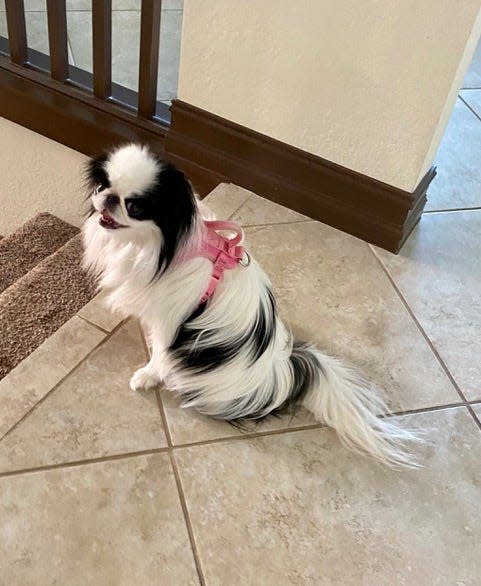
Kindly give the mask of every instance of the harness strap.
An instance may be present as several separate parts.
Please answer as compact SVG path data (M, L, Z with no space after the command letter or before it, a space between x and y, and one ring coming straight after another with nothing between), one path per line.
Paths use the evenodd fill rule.
M202 246L197 255L205 257L212 261L213 267L211 278L207 288L199 303L205 303L214 293L223 276L225 270L235 268L244 257L245 253L244 247L240 245L243 239L243 231L239 226L231 222L225 221L204 221L206 228L206 234ZM222 230L235 233L234 238L229 238L222 236L217 232Z

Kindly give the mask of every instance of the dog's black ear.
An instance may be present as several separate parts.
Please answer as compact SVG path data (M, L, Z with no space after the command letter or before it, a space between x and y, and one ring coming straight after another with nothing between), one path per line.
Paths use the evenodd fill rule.
M85 166L84 171L84 180L86 193L85 197L85 201L89 203L88 209L85 212L85 217L88 218L92 216L95 211L95 209L90 200L92 193L96 186L101 185L108 188L110 184L105 168L105 163L109 155L103 154L95 158L89 160Z
M103 154L88 161L85 168L85 179L88 189L92 190L95 186L100 185L104 187L110 187L109 179L105 169L105 164L109 155Z
M160 254L157 274L164 272L170 265L178 249L194 224L196 212L196 200L190 183L183 173L171 163L163 163L154 187L155 207L154 220L162 232L163 238L163 246Z

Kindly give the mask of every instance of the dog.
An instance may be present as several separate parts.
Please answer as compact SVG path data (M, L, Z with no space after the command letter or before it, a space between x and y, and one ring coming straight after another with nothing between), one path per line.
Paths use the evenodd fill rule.
M206 206L199 199L183 173L172 164L159 159L145 145L128 144L90 161L87 169L90 209L83 225L84 265L98 280L99 289L108 291L107 304L122 315L138 317L149 340L151 360L133 374L130 385L133 390L149 389L164 381L169 389L179 394L184 407L192 407L204 415L238 424L293 410L300 405L308 409L317 420L335 429L341 441L350 448L391 466L415 466L407 447L414 435L386 414L387 409L379 394L353 369L309 344L295 340L280 318L269 279L256 261L245 250L240 229L229 224L216 224ZM221 235L227 227L230 236Z

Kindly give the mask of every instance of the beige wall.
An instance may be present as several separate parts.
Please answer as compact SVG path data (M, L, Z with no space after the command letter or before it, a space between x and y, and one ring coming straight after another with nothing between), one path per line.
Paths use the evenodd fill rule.
M82 166L87 159L84 155L0 117L0 235L6 235L40 211L50 211L59 217L76 225L80 225L83 206Z
M185 0L179 91L180 99L300 148L410 192L430 165L480 30L480 0L221 0Z

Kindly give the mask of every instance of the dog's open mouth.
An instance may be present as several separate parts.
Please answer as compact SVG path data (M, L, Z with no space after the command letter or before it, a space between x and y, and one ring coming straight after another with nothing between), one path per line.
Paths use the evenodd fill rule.
M100 217L99 222L102 227L109 229L115 229L123 227L126 227L119 223L109 214L107 210L103 210Z

